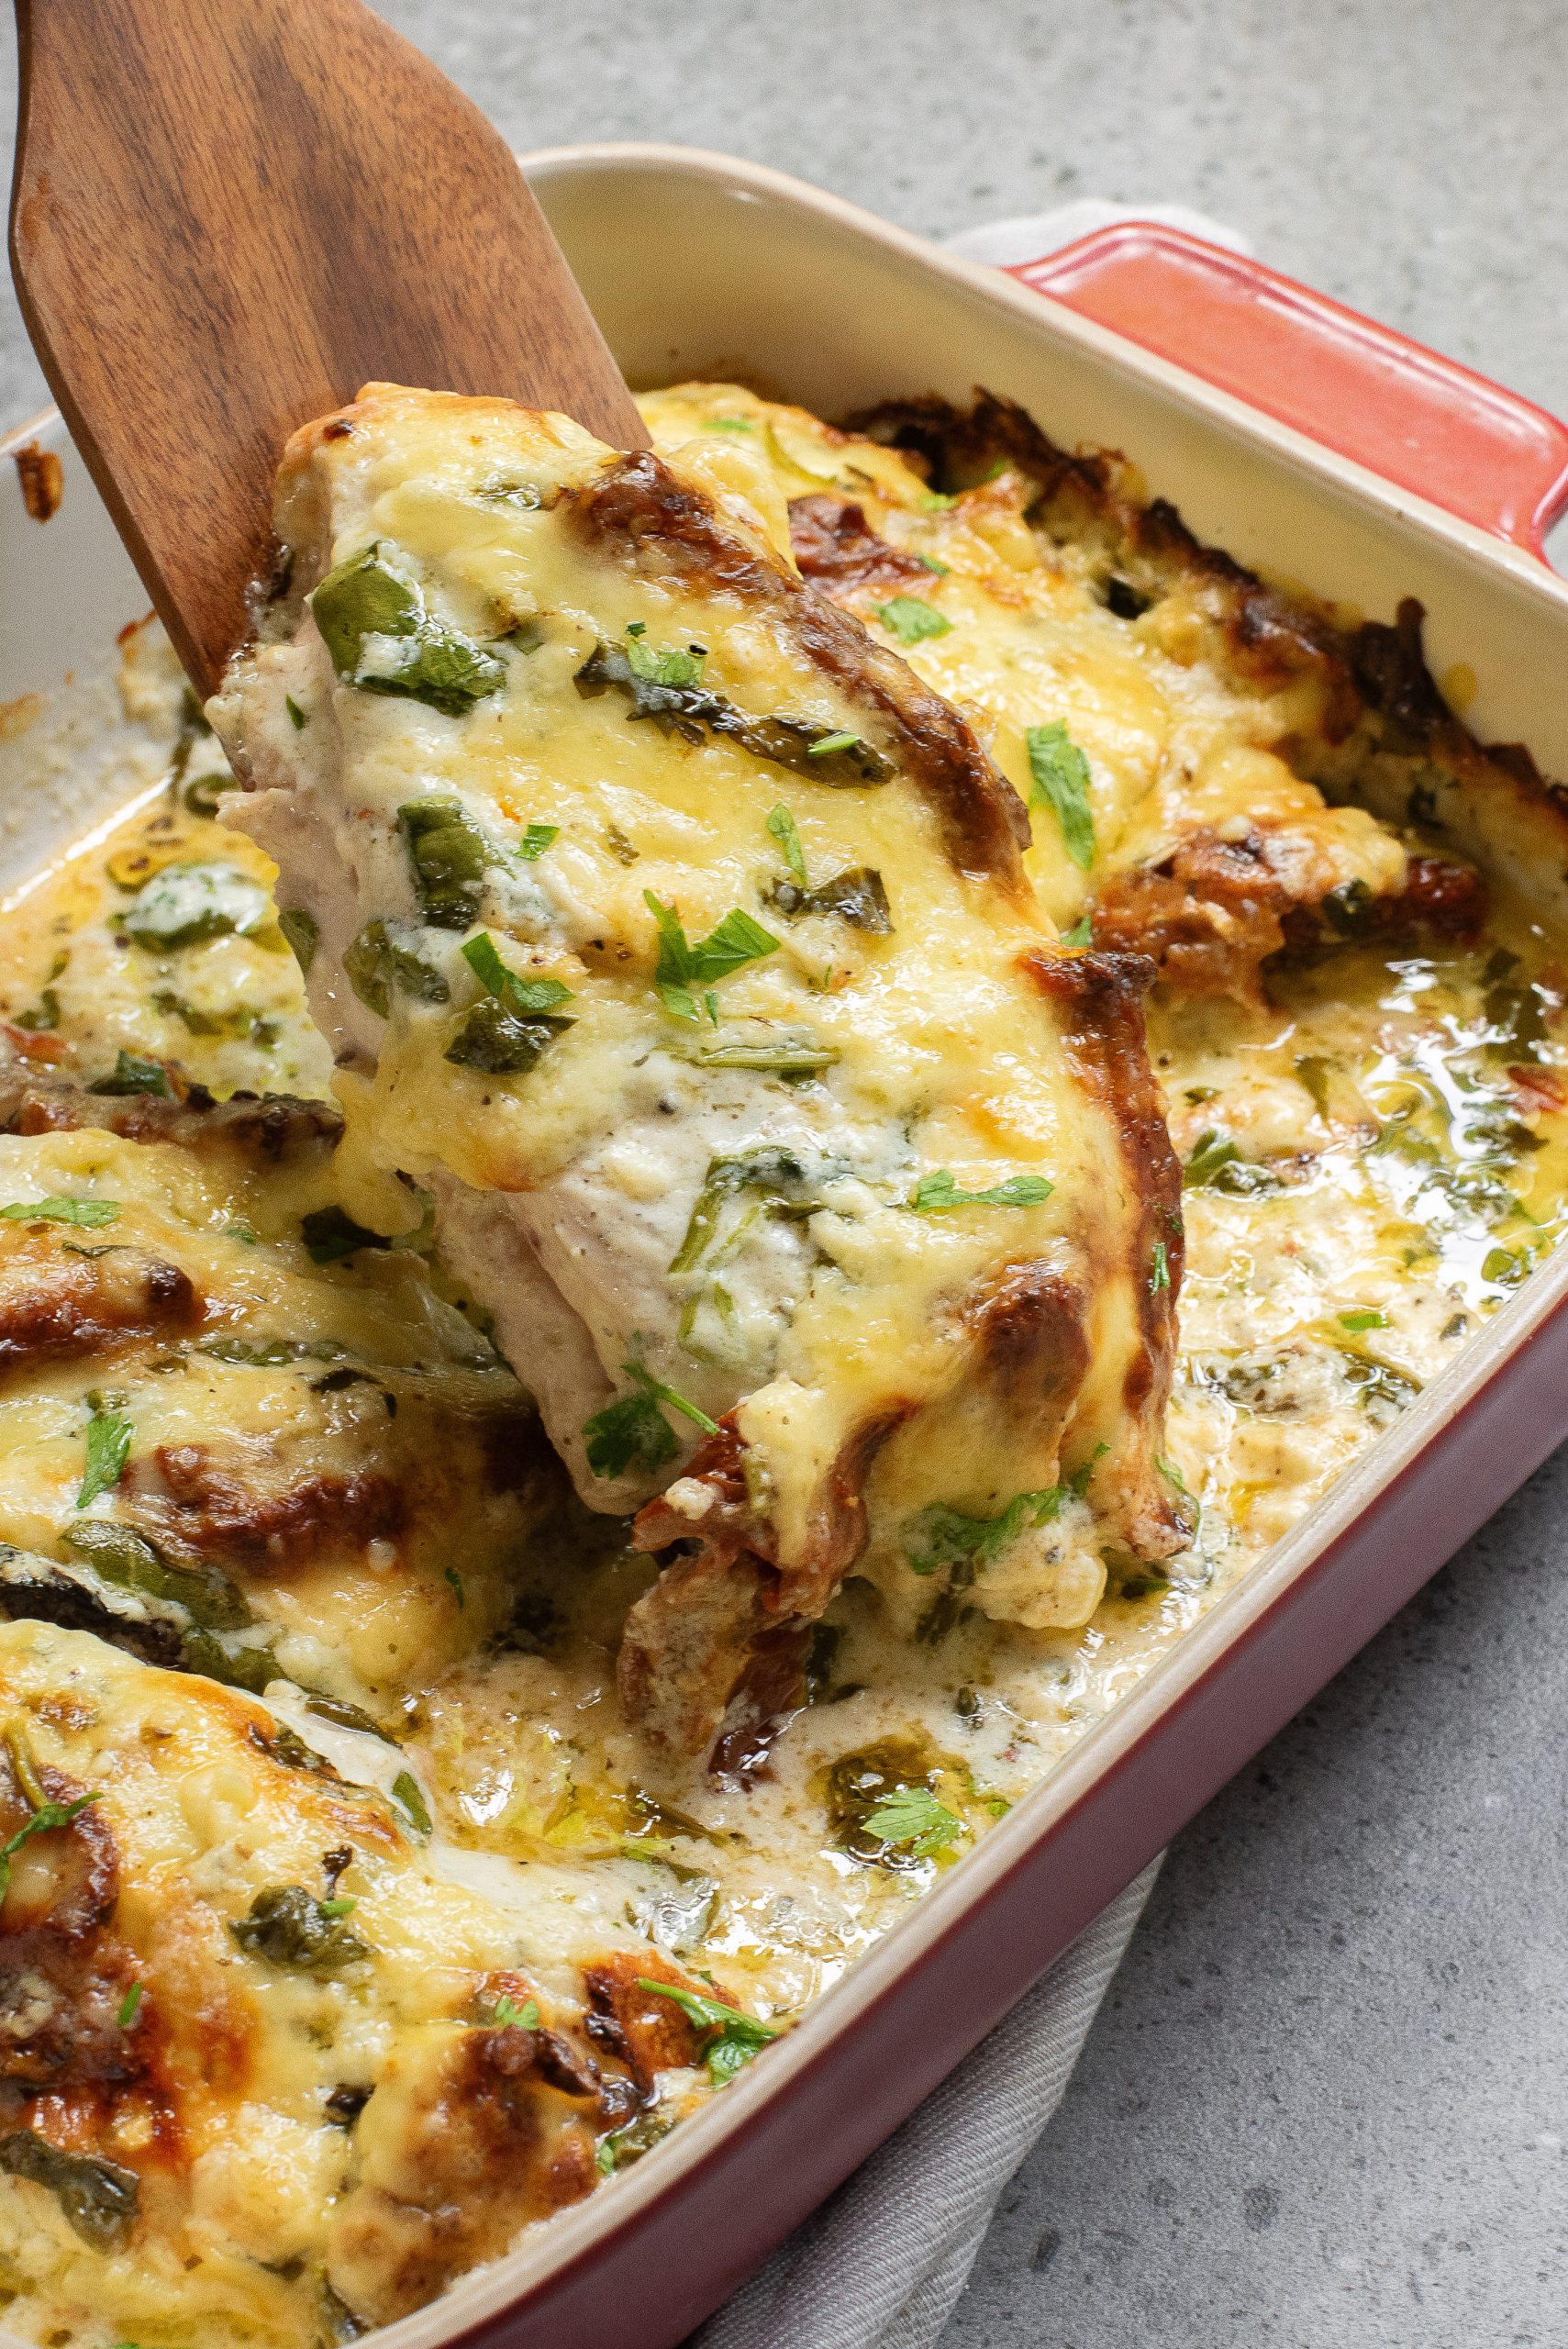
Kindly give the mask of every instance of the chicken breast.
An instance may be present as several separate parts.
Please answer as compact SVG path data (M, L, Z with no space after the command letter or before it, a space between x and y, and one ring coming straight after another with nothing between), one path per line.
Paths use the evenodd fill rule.
M1041 1627L1085 1621L1105 1586L1104 1550L1159 1558L1183 1544L1182 1495L1159 1464L1182 1253L1178 1178L1142 1043L1140 957L1065 952L1024 867L1025 812L958 713L800 574L767 533L768 515L715 472L606 450L561 417L384 384L294 439L280 474L276 517L292 583L208 713L249 790L229 814L279 864L284 920L309 941L311 1006L333 1043L350 1126L380 1164L431 1190L444 1253L486 1306L586 1500L637 1516L637 1539L666 1562L626 1630L621 1691L656 1745L692 1754L725 1728L717 1758L733 1766L797 1685L806 1632L851 1567L906 1589L911 1577L963 1578L986 1612Z

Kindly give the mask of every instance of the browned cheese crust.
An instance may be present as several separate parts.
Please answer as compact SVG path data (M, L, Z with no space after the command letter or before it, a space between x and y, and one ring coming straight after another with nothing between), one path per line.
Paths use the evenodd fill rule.
M1027 811L954 709L917 680L905 662L875 643L861 622L780 564L764 557L721 523L707 501L680 481L652 452L627 456L570 502L575 526L603 551L654 578L663 578L706 595L728 596L770 624L877 721L875 728L924 791L941 818L952 861L963 872L988 876L1013 890L1023 886L1021 853L1030 839Z
M1523 745L1482 746L1445 703L1423 660L1421 606L1407 598L1393 627L1371 621L1347 630L1308 598L1272 587L1223 551L1199 542L1168 500L1141 498L1124 461L1113 452L1061 450L1018 405L982 391L967 411L934 396L887 403L851 420L854 429L905 450L928 466L933 483L948 492L973 484L1001 460L1036 484L1028 518L1051 541L1088 552L1095 590L1113 611L1130 619L1179 587L1194 594L1222 641L1228 673L1264 695L1299 687L1314 718L1279 749L1296 771L1335 802L1353 797L1396 819L1439 824L1442 792L1458 785L1506 786L1568 818L1568 794L1542 777ZM1298 854L1289 824L1260 820L1243 840L1222 840L1200 823L1154 863L1108 873L1098 885L1092 907L1096 944L1149 955L1162 978L1184 993L1257 999L1261 966L1281 952L1306 952L1339 937L1473 937L1485 913L1485 884L1470 863L1433 853L1414 856L1404 891L1383 896L1325 885L1332 877ZM798 561L830 593L848 593L874 573L878 542L854 507L815 496L791 503Z

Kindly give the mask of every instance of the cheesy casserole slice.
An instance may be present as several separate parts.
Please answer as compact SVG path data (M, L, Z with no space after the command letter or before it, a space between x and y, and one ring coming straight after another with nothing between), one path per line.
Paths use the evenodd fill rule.
M800 1687L809 1632L848 1570L890 1571L953 1509L1007 1527L973 1584L981 1609L1036 1627L1085 1621L1105 1588L1104 1550L1158 1562L1184 1540L1184 1498L1160 1464L1183 1250L1177 1179L1143 1045L1140 963L1064 951L1025 869L1025 810L960 715L797 571L751 507L650 453L620 458L565 421L506 405L378 386L290 445L276 513L294 582L274 638L237 665L211 716L251 788L230 812L276 859L318 939L312 994L378 1161L435 1193L438 1243L488 1308L590 1506L639 1514L639 1542L675 1554L627 1624L621 1696L658 1745L738 1765Z

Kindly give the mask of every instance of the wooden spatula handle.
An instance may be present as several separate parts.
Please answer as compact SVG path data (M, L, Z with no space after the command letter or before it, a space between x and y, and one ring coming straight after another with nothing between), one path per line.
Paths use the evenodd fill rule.
M646 440L632 403L507 147L453 84L355 0L17 0L21 100L11 220L12 260L25 317L53 391L193 678L206 690L247 630L245 586L268 562L270 482L284 439L298 424L347 400L368 378L498 395L562 409L617 446Z

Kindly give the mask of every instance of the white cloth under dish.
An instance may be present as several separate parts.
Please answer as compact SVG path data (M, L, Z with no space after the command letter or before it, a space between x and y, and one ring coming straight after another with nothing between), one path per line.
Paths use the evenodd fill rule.
M978 2048L693 2338L687 2349L931 2349L962 2292L1005 2185L1041 2132L1060 2101L1106 1987L1116 1972L1158 1871L1157 1860L1090 1925Z
M1159 222L1243 255L1251 254L1251 244L1241 233L1187 206L1168 204L1127 205L1095 197L1084 197L1037 214L1018 216L961 231L943 240L948 249L973 262L1007 267L1035 261L1102 228L1134 219Z

